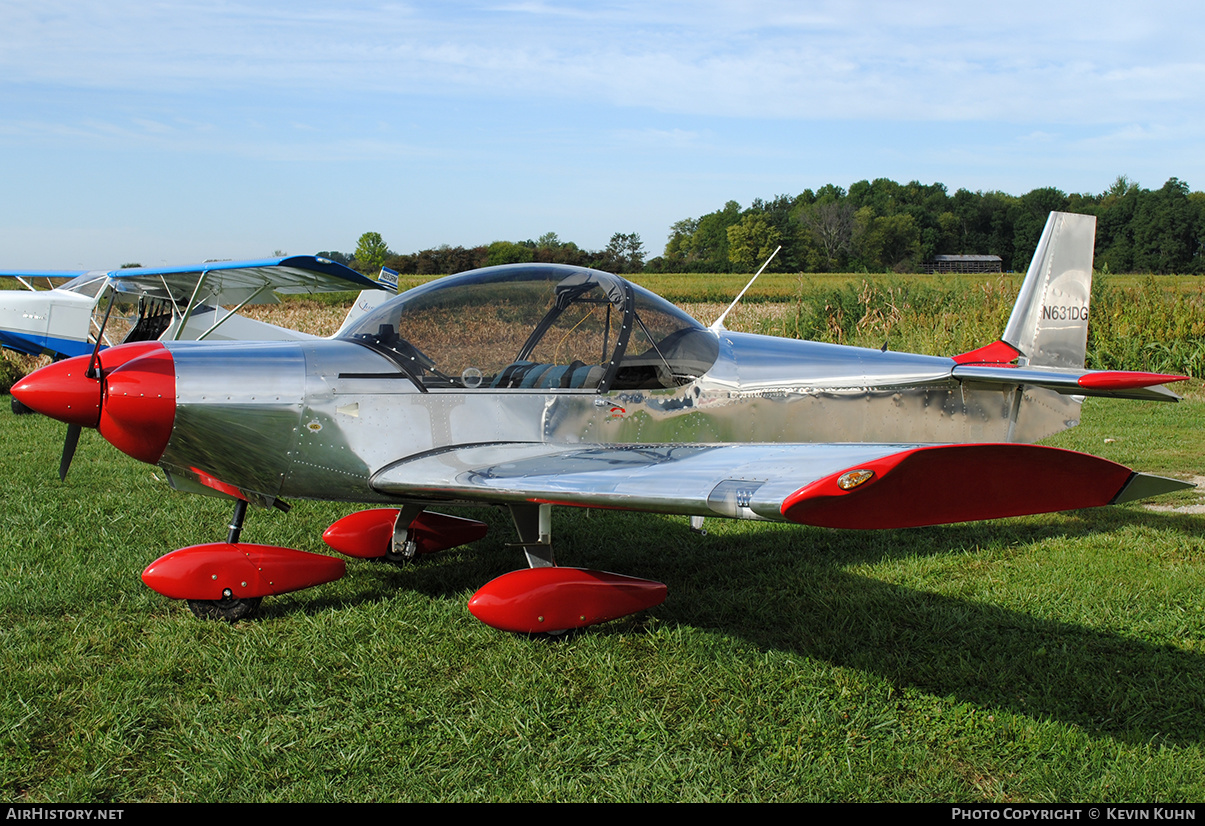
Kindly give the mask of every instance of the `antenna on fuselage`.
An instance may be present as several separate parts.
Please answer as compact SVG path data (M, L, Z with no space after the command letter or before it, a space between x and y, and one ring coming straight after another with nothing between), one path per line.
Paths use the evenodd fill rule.
M718 332L724 330L723 322L726 317L737 304L743 296L782 248L780 244L771 254L733 301L708 329L713 332Z

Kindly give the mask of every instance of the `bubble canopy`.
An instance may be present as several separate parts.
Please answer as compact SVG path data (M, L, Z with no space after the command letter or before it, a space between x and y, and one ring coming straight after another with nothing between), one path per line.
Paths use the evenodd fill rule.
M718 355L716 336L670 302L618 276L596 270L561 265L521 264L479 269L439 279L406 292L381 305L339 336L386 355L423 390L607 390L672 388L690 383L711 368Z

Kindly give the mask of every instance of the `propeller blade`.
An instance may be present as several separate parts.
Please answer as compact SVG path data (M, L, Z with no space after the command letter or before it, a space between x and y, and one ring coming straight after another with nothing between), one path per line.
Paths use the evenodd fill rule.
M76 450L82 429L80 425L76 424L69 424L66 435L59 471L60 480L64 481Z

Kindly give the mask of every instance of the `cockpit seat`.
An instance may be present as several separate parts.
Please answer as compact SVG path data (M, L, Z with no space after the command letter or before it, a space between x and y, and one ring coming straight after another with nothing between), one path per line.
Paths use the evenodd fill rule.
M509 365L496 375L490 386L497 388L535 388L539 389L596 387L603 377L603 368L576 361L569 365L547 364L524 361L518 361Z

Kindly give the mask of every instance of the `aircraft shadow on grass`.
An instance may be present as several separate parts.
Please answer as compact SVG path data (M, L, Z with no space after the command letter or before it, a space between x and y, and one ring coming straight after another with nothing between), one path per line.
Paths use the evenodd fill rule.
M900 689L911 688L940 697L1076 725L1090 734L1132 743L1156 741L1176 746L1205 741L1205 655L979 601L897 585L844 569L899 557L955 554L976 548L1017 547L1056 538L1077 539L1128 525L1170 529L1199 538L1205 531L1205 517L1125 510L1105 513L1082 510L1054 523L1025 520L1001 540L1002 525L971 524L875 533L795 528L699 538L681 529L679 544L625 560L642 574L670 584L672 597L652 612L660 622L712 629L744 639L755 645L876 675ZM358 600L387 599L395 587L457 601L483 577L509 571L502 530L471 550L397 569L383 564L365 579ZM595 513L590 518L590 530L613 536L636 529L633 517ZM593 548L585 541L572 551L588 564L616 562L614 548ZM643 633L644 619L636 616L594 628L591 633ZM323 610L339 600L307 600L308 610ZM283 600L270 613L298 609Z

